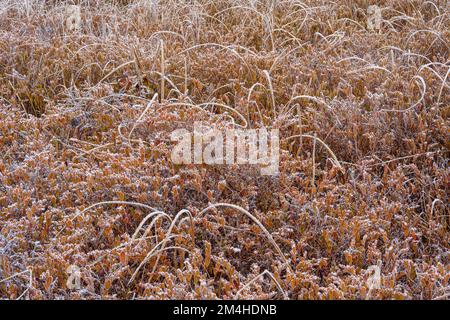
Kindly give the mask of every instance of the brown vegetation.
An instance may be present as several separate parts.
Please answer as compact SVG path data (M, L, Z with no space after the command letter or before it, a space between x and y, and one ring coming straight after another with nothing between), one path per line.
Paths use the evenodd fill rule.
M264 298L281 299L446 299L450 293L450 219L448 207L449 168L449 9L447 1L391 0L382 1L244 0L74 1L82 7L79 28L76 20L67 22L66 1L32 1L0 0L0 298L65 299L201 299ZM170 160L170 133L177 128L189 128L196 119L222 127L243 123L242 116L253 129L265 126L280 129L282 150L279 176L262 176L252 166L174 166ZM81 267L82 290L70 290L66 285L69 265ZM380 5L383 20L379 30L367 28L368 6ZM370 266L381 266L381 288L369 291L367 280Z

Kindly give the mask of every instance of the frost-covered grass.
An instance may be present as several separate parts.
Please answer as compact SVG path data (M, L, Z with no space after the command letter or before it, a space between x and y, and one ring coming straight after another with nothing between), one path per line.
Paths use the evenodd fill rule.
M448 206L449 166L449 8L446 1L390 0L383 1L205 0L76 1L0 0L0 298L17 299L100 299L218 299L448 299L450 292L450 222ZM172 131L181 128L191 129L196 120L217 127L278 128L281 135L280 175L261 177L258 169L250 166L174 165L170 160ZM80 267L82 290L69 289L66 284L70 265ZM368 278L375 265L381 267L381 288L370 288Z

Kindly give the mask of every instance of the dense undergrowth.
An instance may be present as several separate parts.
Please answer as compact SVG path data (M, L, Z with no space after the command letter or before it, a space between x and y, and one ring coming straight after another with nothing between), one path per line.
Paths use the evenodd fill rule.
M0 298L59 299L145 299L235 299L448 299L450 292L450 219L448 207L449 169L449 7L446 1L387 0L383 1L256 0L62 1L29 1L1 0L0 13ZM169 157L173 146L169 133L178 128L190 128L195 120L222 128L240 124L252 128L279 128L281 136L280 175L261 177L256 167L242 166L173 165ZM82 290L67 289L67 268L72 265L81 268ZM383 21L373 31L367 28L369 5L379 5ZM67 21L67 3L82 6L78 30ZM370 291L367 282L371 265L381 267L381 287Z

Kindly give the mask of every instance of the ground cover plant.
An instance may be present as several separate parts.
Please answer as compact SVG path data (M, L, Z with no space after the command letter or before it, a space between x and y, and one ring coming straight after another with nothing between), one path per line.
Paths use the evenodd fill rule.
M448 204L449 180L449 5L448 1L386 0L323 1L319 0L156 0L102 1L0 0L0 298L9 299L448 299L450 295L450 218ZM222 129L233 127L280 129L279 175L264 176L252 165L175 165L171 160L171 131L192 127L195 120ZM74 265L80 277L80 288L69 287ZM379 283L374 287L371 278L378 271Z

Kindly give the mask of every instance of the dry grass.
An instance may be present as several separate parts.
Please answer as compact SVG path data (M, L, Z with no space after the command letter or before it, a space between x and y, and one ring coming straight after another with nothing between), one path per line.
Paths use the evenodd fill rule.
M0 298L57 299L219 299L247 298L296 299L448 299L450 291L449 136L449 7L446 1L393 0L377 1L214 0L86 1L0 0ZM195 120L220 127L279 128L281 137L280 175L261 178L257 169L247 166L174 166L170 160L170 133L177 128L191 128ZM68 290L66 269L72 264L81 267L83 290ZM382 24L372 30L367 29L368 7L376 3L382 8ZM381 288L368 291L367 280L371 265L381 265ZM68 3L81 6L81 17L67 22Z

